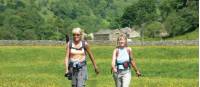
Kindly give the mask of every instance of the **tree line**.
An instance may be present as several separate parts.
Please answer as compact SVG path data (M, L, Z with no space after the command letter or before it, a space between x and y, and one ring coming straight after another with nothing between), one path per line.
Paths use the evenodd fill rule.
M199 0L138 0L140 1L134 3L130 6L128 7L120 18L116 19L115 25L121 26L119 27L132 26L139 27L138 29L141 33L143 36L154 37L159 37L158 33L159 34L163 32L167 32L169 35L166 37L173 37L175 36L184 34L195 30L199 28L199 21L198 23L199 15ZM117 26L115 26L116 29Z
M156 33L167 31L171 36L175 36L181 34L194 30L198 28L198 0L0 0L0 39L13 40L25 40L29 39L34 40L65 40L65 35L71 33L72 28L77 27L83 28L86 33L96 32L100 29L106 29L108 28L113 29L125 27L136 27L140 31L146 36L151 37L155 37Z

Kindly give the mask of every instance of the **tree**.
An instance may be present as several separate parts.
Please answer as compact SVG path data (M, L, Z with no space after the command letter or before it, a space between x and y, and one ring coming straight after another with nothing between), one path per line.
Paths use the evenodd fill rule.
M130 25L132 26L135 25L142 25L143 23L147 23L149 22L157 19L158 15L156 11L156 0L139 0L138 2L127 8L122 17L121 18L122 27L126 27Z
M32 29L29 29L25 30L22 34L23 37L21 37L25 40L31 40L29 39L33 40L36 40L37 38L37 36L34 30Z
M142 41L143 43L144 32L144 28L145 24L146 24L152 21L157 20L158 16L156 8L156 0L139 0L138 2L127 8L122 17L121 18L120 22L122 27L127 27L127 26L129 27L134 25L138 25L142 28L140 28L140 33L142 37Z
M163 0L162 2L161 0L160 8L162 19L163 24L164 23L166 31L167 30L171 37L175 37L174 36L183 34L189 32L193 31L199 27L198 22L199 17L198 14L198 6L195 4L199 1L181 0Z
M84 29L89 33L94 32L99 30L97 29L108 28L116 18L119 18L123 13L125 7L129 6L134 2L138 0L85 0L84 2L79 0L0 0L0 28L4 30L1 31L6 33L1 33L3 38L7 39L9 39L4 37L7 36L11 39L16 39L20 40L29 39L37 39L41 40L50 39L64 40L65 34L67 33L71 33L72 28L76 27L80 27ZM7 35L8 33L12 35L11 36Z
M154 38L155 37L160 37L160 33L163 31L162 24L159 22L155 21L151 23L146 25L145 27L146 31L144 33L146 36Z

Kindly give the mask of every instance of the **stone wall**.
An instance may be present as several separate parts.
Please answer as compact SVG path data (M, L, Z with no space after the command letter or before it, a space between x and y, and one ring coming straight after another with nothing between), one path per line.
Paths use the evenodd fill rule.
M199 45L199 40L167 40L163 41L146 41L142 42L140 41L136 41L128 42L128 45L137 46L143 46L141 45L148 46L169 46L184 45L189 45L187 46L192 45ZM116 45L116 41L88 41L92 44L101 45L106 45L104 44L109 45Z
M42 45L46 46L50 45L48 46L55 45L64 45L67 43L65 41L61 41L49 40L0 40L0 45L7 45L5 46L9 45L7 46L14 45L31 45L29 46L36 45Z
M164 41L144 41L143 43L140 41L138 41L128 42L129 45L138 46L142 45L147 46L169 46L184 45L199 45L199 40L168 40ZM50 45L48 46L55 45L65 45L66 43L65 41L61 41L49 40L0 40L0 45L3 46L18 45L42 45L46 46ZM96 40L94 41L88 41L90 44L95 45L116 45L116 42L114 41L106 41L100 40Z

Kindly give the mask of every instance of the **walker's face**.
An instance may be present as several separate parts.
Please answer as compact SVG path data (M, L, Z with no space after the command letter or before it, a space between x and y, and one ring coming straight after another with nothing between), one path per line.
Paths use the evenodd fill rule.
M80 32L77 32L73 33L73 40L76 41L80 41L81 39L81 33Z
M126 42L124 38L120 38L119 41L119 46L124 47L126 43Z

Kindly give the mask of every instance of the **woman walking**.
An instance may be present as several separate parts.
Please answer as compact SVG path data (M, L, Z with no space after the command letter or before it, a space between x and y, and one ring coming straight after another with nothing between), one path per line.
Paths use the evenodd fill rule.
M82 40L82 30L79 28L75 28L72 30L73 36L73 40L68 41L67 45L67 49L65 50L67 50L65 60L66 73L65 75L69 78L67 79L72 80L72 87L85 87L85 82L87 79L87 69L86 56L87 52L93 64L96 74L100 73L99 72L95 61L94 62L94 57L89 47L89 45L86 41Z
M127 39L125 35L126 34L122 34L118 37L117 42L117 46L114 50L113 52L112 63L113 79L114 77L116 87L129 87L129 86L131 79L131 65L135 71L137 75L137 76L141 76L141 74L139 70L138 70L136 66L135 61L132 60L132 52L131 48L127 46Z

